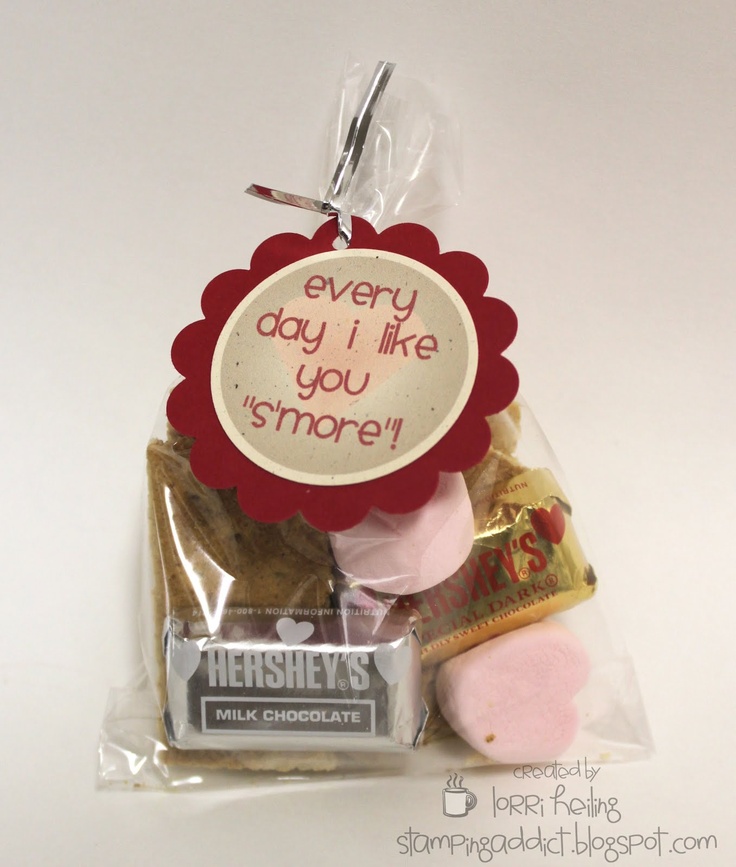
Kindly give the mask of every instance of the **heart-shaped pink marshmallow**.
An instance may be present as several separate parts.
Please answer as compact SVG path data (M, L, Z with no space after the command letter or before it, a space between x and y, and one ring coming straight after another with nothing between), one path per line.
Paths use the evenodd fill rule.
M442 714L455 731L475 750L496 762L508 764L543 762L555 758L565 751L575 738L579 725L578 711L573 702L574 697L587 681L590 665L586 651L579 639L559 624L548 621L530 625L490 640L444 663L437 677L437 697Z

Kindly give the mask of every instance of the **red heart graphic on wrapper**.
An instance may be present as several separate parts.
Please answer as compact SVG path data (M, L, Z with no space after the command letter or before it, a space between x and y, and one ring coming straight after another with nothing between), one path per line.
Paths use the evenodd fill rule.
M543 538L555 545L561 542L565 532L565 518L563 510L559 504L555 504L550 510L541 507L533 511L530 518L531 524L538 536Z

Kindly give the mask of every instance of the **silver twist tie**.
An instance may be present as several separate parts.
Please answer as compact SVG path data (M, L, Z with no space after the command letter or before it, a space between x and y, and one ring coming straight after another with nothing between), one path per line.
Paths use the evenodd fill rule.
M351 122L341 156L324 200L317 199L284 192L253 183L245 190L248 194L276 203L289 205L319 213L325 216L336 216L339 245L343 247L349 246L352 235L351 215L344 210L341 203L345 196L352 180L364 148L372 118L395 67L393 63L382 61L377 65L369 85Z

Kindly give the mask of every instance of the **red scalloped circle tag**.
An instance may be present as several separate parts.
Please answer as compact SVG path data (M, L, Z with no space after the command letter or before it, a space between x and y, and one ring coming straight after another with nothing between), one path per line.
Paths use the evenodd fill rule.
M209 283L202 297L203 319L187 326L173 343L172 360L184 379L171 393L166 410L173 428L195 439L190 458L193 473L203 484L215 488L236 488L241 509L257 521L277 522L299 513L318 530L339 531L355 525L374 507L390 513L405 513L422 507L435 492L440 472L459 472L481 461L491 443L487 417L504 409L515 397L519 381L514 367L502 354L516 335L516 316L506 303L485 295L489 273L478 258L466 252L441 253L436 237L422 225L402 224L378 233L366 222L355 218L350 248L333 250L334 224L324 224L311 238L289 233L271 237L255 250L250 269L224 272Z

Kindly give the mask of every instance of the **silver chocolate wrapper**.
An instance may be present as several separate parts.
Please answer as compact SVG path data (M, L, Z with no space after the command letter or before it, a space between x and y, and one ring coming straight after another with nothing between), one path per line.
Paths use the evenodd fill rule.
M421 696L421 644L417 632L418 618L412 613L365 612L352 610L233 609L224 611L215 631L193 612L180 612L167 620L164 636L167 692L164 721L170 745L179 749L261 750L403 750L417 746L428 714Z

